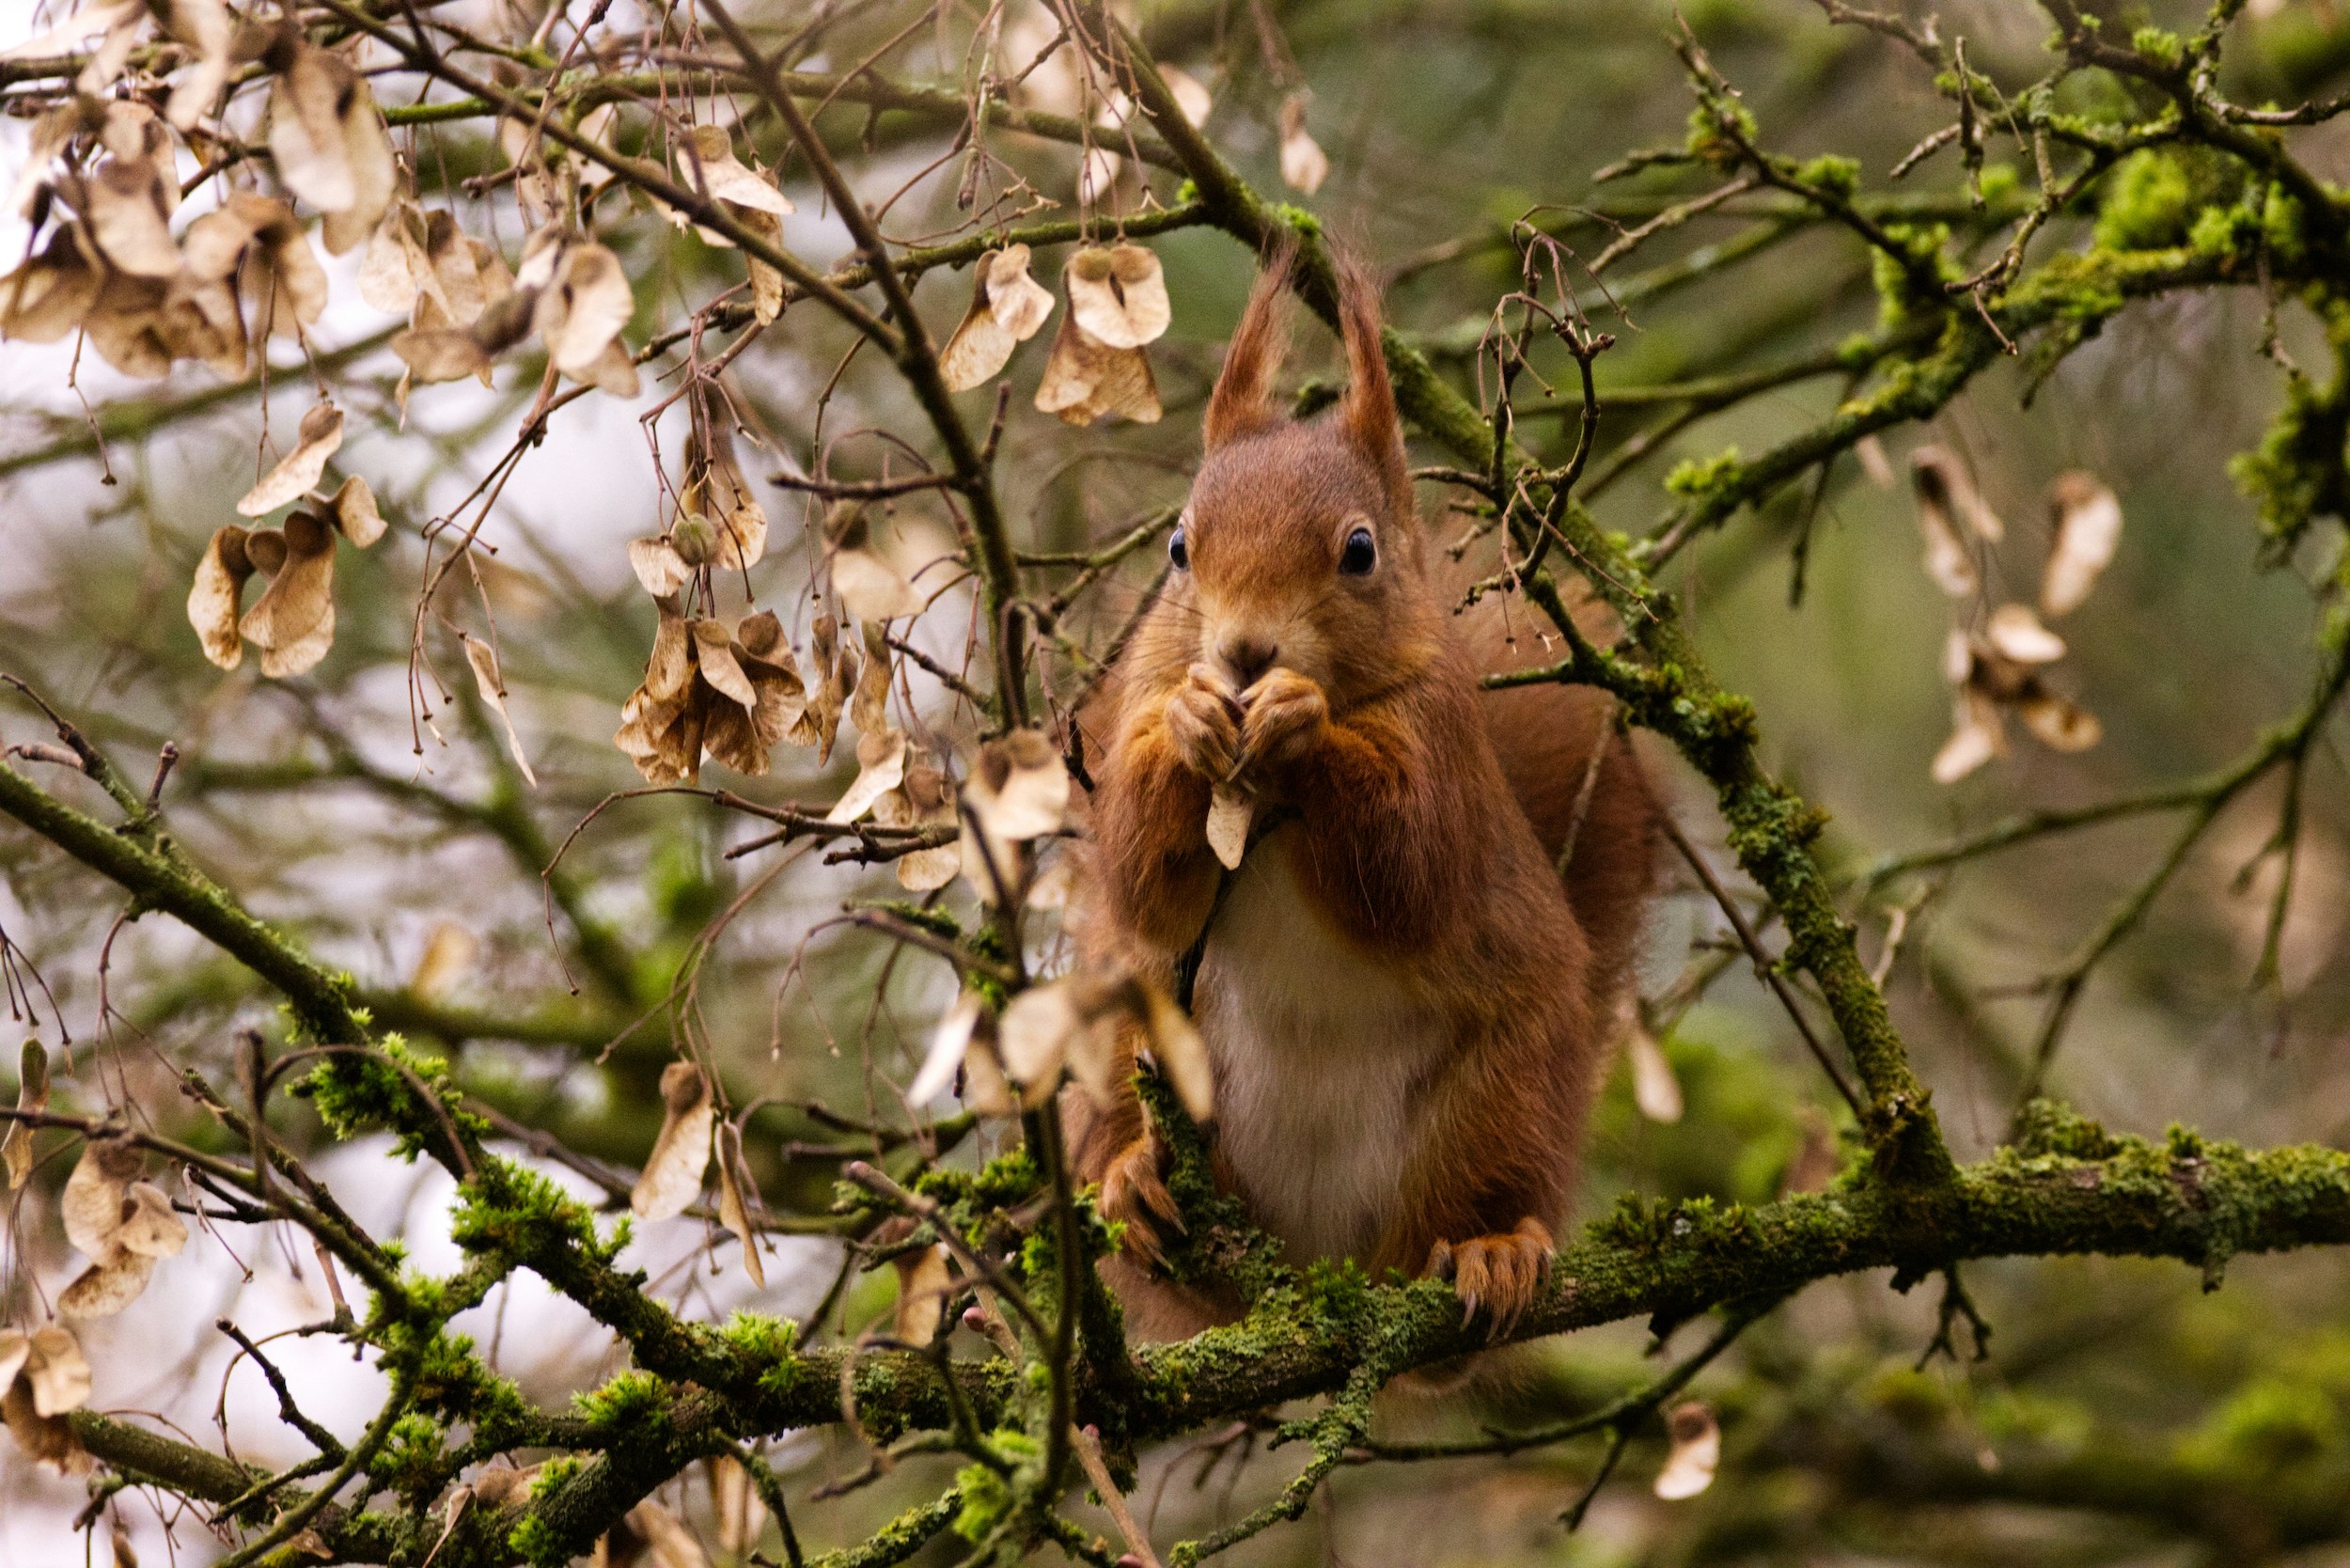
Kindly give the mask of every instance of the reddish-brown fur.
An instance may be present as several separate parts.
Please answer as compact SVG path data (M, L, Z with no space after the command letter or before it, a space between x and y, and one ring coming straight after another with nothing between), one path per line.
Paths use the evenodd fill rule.
M1257 877L1253 917L1219 905L1195 1004L1218 1070L1219 1103L1256 1118L1253 1139L1228 1124L1216 1149L1219 1177L1261 1212L1371 1268L1442 1273L1499 1328L1535 1294L1573 1191L1583 1120L1612 1037L1651 874L1655 825L1649 786L1593 691L1553 687L1482 696L1476 671L1535 659L1531 638L1511 652L1494 610L1462 620L1427 564L1370 285L1353 268L1340 269L1350 392L1327 416L1296 424L1277 412L1272 391L1285 337L1285 257L1261 277L1205 416L1205 454L1184 521L1191 570L1175 573L1086 724L1105 749L1090 808L1092 844L1078 928L1089 958L1131 965L1167 984L1208 921L1223 874L1203 836L1214 774L1255 792L1261 837L1234 879ZM1127 1229L1130 1254L1106 1269L1146 1335L1183 1333L1229 1309L1181 1292L1149 1269L1172 1210L1157 1174L1164 1150L1130 1092L1103 1111L1072 1098L1080 1170ZM1334 1150L1301 1170L1262 1136L1268 1103L1312 1138L1316 1108L1297 1100L1357 1079L1400 1086L1369 1102L1368 1122L1392 1114L1400 1145ZM1217 934L1237 918L1277 921L1277 946L1328 953L1340 973L1318 974L1266 948L1260 932ZM1362 988L1368 977L1384 999L1357 1037L1324 987ZM1608 749L1583 812L1564 885L1553 863L1599 745ZM1379 561L1368 576L1337 570L1348 529L1371 528Z

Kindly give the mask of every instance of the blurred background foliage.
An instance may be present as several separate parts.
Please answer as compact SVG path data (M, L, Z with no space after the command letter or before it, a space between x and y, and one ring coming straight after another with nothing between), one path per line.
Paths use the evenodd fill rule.
M621 542L658 527L682 428L600 397L561 411L497 503L481 573L538 788L525 787L436 630L425 720L409 702L422 521L457 504L512 437L536 371L397 401L384 321L348 299L346 267L321 342L369 346L335 377L353 431L337 466L368 475L394 528L383 548L341 557L337 647L312 676L279 683L207 666L180 607L198 553L255 476L264 404L188 369L160 391L49 349L0 351L0 667L27 679L124 760L176 743L172 830L229 887L356 975L380 1020L459 1058L469 1089L588 1155L633 1166L659 1121L652 1085L679 1030L707 1043L743 1102L766 1097L750 1151L774 1212L822 1215L834 1168L789 1146L838 1137L822 1109L903 1126L896 1093L944 996L937 974L822 927L848 898L895 893L887 872L727 853L756 828L684 796L604 800L638 780L608 740L653 633ZM1346 1469L1308 1522L1236 1553L1249 1563L2217 1563L2350 1561L2350 1332L2342 1257L2238 1260L2216 1294L2170 1265L2058 1260L1968 1266L1990 1352L1932 1356L1936 1288L1894 1295L1881 1274L1822 1284L1765 1320L1698 1381L1726 1434L1720 1480L1684 1503L1647 1495L1662 1435L1648 1432L1576 1534L1555 1523L1600 1460L1598 1439L1497 1459ZM1720 677L1762 715L1767 764L1833 812L1827 855L1843 874L2017 811L2084 804L2226 765L2304 698L2325 540L2271 561L2229 459L2256 446L2281 396L2264 301L2244 290L2137 306L2053 369L2001 364L1926 429L1894 431L1888 456L1932 440L1959 452L2012 531L1993 582L2028 596L2048 535L2047 483L2077 467L2113 487L2128 519L2117 562L2065 631L2067 689L2104 721L2103 744L2073 756L2027 745L1951 788L1927 776L1950 719L1941 660L1948 604L1921 569L1913 501L1847 460L1703 541L1670 579ZM1625 223L1703 183L1673 165L1595 187L1591 174L1635 149L1680 143L1691 106L1666 6L1642 0L1266 0L1312 92L1309 123L1335 165L1312 210L1390 276L1394 322L1466 386L1494 299L1518 285L1509 226L1532 212L1587 260ZM2314 751L2279 976L2254 981L2278 861L2260 858L2280 803L2267 785L2232 806L2089 988L2051 1086L2112 1129L2341 1144L2350 1098L2350 812L2337 738ZM1649 243L1586 299L1607 331L1594 510L1610 527L1646 532L1676 463L1762 449L1826 416L1846 382L1816 374L1695 419L1635 391L1810 356L1880 324L1869 259L1845 233L1755 217L1753 201L1702 215ZM2154 864L2171 824L2130 819L1853 896L1869 959L1906 906L1887 984L1896 1017L1962 1159L1999 1140L2043 1003L2029 993ZM120 899L14 827L0 827L0 924L22 963L28 1021L180 1130L167 1061L227 1062L231 1027L274 1011L257 981L168 924L118 925ZM1671 1124L1643 1115L1621 1069L1595 1125L1586 1216L1629 1194L1762 1203L1803 1177L1843 1115L1746 963L1722 970L1663 1041L1685 1106ZM1894 185L1887 171L1948 113L1907 52L1796 0L1696 0L1680 10L1778 152L1856 158L1865 188L1991 242L2015 148L1995 137L1980 218L1947 151ZM1158 239L1176 315L1156 357L1167 420L1073 432L1026 406L1039 349L1016 361L1002 484L1025 548L1079 550L1182 495L1204 394L1252 271L1230 239L1202 229ZM904 395L870 363L831 381L848 338L811 308L790 316L733 365L731 386L795 463L824 440L842 471L873 472ZM1214 92L1211 138L1270 191L1282 91L1243 4L1147 8L1145 36ZM2256 5L2232 33L2223 83L2239 102L2295 101L2344 86L2350 12L2327 0ZM1622 1325L1546 1345L1538 1378L1493 1408L1399 1407L1398 1431L1544 1419L1640 1378L1646 1336ZM1253 1506L1292 1469L1237 1431L1151 1456L1143 1490L1167 1538ZM2167 244L2201 203L2192 168L2138 165L2103 180L2057 242ZM654 223L612 235L636 285L638 343L735 278L736 259ZM2019 0L1951 0L1937 10L1976 68L2011 84L2040 72L2048 17ZM510 209L457 183L501 165L479 121L415 132L422 194L469 204L510 255L522 236ZM1711 900L1679 884L1660 907L1642 976L1652 997L1727 942ZM935 157L934 138L842 103L821 121L888 189ZM943 1481L942 1461L917 1461L799 1521L811 1543L843 1542ZM782 533L765 599L804 637L809 515L768 491ZM774 778L718 780L761 800L829 801L855 766L787 752ZM1070 629L1097 647L1152 575L1149 551L1099 590ZM76 1490L11 1463L0 1513L58 1520ZM890 214L893 238L948 227L952 181L932 176ZM894 507L886 537L917 562L948 537L917 499ZM211 1387L147 1372L112 1391L202 1413ZM2295 133L2321 177L2350 181L2350 126ZM858 1278L834 1307L849 1334L889 1308L887 1270ZM902 24L885 9L845 23L828 58L855 60ZM1010 153L1042 194L1070 200L1068 149ZM1521 435L1561 460L1574 430L1520 392ZM2098 5L2111 27L2197 24L2196 7ZM2288 303L2274 321L2282 353L2322 362L2322 331ZM819 261L847 249L805 193L792 239ZM938 275L916 297L942 334L963 307L963 276ZM775 1292L807 1310L832 1267L820 1247ZM810 1476L854 1472L863 1455L838 1435L802 1455ZM15 1255L47 1276L64 1264L20 1211ZM307 399L296 374L265 405L280 439ZM14 1561L57 1560L21 1522L7 1533ZM1702 792L1683 793L1689 832L1718 845ZM893 58L917 79L940 68L920 36ZM38 715L10 704L0 739L39 738ZM1330 368L1316 334L1292 378ZM1429 485L1431 527L1462 526ZM547 1373L591 1382L590 1356Z

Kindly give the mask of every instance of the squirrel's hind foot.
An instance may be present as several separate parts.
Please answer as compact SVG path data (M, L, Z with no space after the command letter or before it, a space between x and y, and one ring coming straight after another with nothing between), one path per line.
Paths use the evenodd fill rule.
M1439 1241L1431 1251L1425 1274L1451 1280L1464 1307L1463 1326L1466 1326L1481 1309L1487 1314L1489 1338L1499 1339L1510 1333L1538 1294L1550 1271L1554 1244L1550 1231L1538 1220L1528 1215L1512 1231L1478 1236L1455 1243Z

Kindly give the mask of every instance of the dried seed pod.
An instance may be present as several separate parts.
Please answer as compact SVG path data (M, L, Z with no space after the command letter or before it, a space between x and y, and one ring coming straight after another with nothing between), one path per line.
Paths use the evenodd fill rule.
M1720 1458L1720 1431L1712 1408L1701 1401L1687 1401L1668 1411L1667 1419L1672 1445L1666 1464L1652 1487L1655 1496L1664 1500L1681 1500L1700 1495L1712 1484Z
M1044 367L1034 400L1035 406L1073 425L1087 425L1107 416L1122 416L1139 423L1156 423L1163 412L1148 357L1141 349L1112 349L1092 337L1072 314L1064 316Z
M2066 615L2084 602L2117 552L2123 523L2122 506L2112 490L2086 472L2073 471L2060 475L2051 484L2048 495L2054 536L2041 592L2041 607L2050 618Z
M902 731L887 729L863 732L857 745L859 774L827 814L827 822L851 823L865 815L885 792L897 789L903 780L908 741Z
M638 1218L649 1221L668 1219L683 1213L699 1193L710 1157L715 1109L709 1081L697 1064L680 1060L666 1067L659 1085L664 1106L663 1125L632 1194L632 1209Z
M496 716L504 729L512 759L527 784L536 789L537 779L507 706L506 693L495 651L489 642L460 633L461 640L481 700Z
M283 546L283 561L262 596L239 624L242 635L263 651L262 674L273 679L304 673L315 666L331 648L335 626L333 591L334 531L324 521L304 510L291 513L278 534L258 533L247 539L247 557L260 565L259 541L275 537Z
M318 484L327 462L339 448L344 435L344 416L331 401L321 401L306 413L299 427L297 447L237 502L237 511L246 517L260 517L304 495Z
M1301 91L1292 93L1284 100L1280 111L1279 169L1285 184L1308 196L1316 194L1331 169L1327 155L1307 130L1305 113L1308 95Z
M988 382L1001 371L1019 343L1035 335L1051 313L1055 297L1029 275L1031 254L1026 244L1015 244L984 255L975 269L973 299L965 316L940 354L940 375L951 391L966 390Z
M538 295L532 320L556 369L579 379L602 356L634 314L634 301L627 275L618 257L605 246L593 243L565 246L546 288Z
M38 1039L26 1039L21 1049L17 1110L35 1115L46 1111L49 1101L48 1054ZM5 1168L10 1192L21 1190L31 1175L33 1130L25 1121L12 1121L0 1137L0 1168ZM6 1387L9 1373L0 1372L0 1387Z
M1154 253L1140 245L1122 243L1112 247L1088 247L1077 252L1067 264L1072 316L1096 342L1112 349L1139 349L1165 334L1172 320L1162 265Z
M231 524L215 531L196 569L187 603L188 619L198 634L207 660L221 668L233 670L243 660L243 640L238 629L243 590L255 569L247 555L248 529Z

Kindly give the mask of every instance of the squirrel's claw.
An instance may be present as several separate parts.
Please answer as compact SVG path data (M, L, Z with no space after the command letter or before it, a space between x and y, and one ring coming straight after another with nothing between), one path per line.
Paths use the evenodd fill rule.
M1482 1307L1488 1317L1488 1338L1498 1339L1511 1333L1549 1277L1554 1242L1546 1227L1529 1215L1512 1231L1474 1237L1456 1243L1438 1241L1432 1249L1424 1273L1435 1278L1450 1279L1464 1307L1463 1326L1466 1327Z
M1310 746L1330 714L1326 696L1317 682L1286 667L1277 666L1268 671L1243 695L1246 708L1240 733L1240 766L1243 770L1289 761Z
M1237 695L1219 670L1203 662L1191 666L1185 683L1178 688L1167 707L1167 729L1186 767L1214 783L1227 782L1240 766L1242 752L1242 708Z
M1161 1170L1171 1151L1154 1128L1140 1135L1111 1159L1102 1178L1101 1214L1124 1225L1123 1247L1152 1269L1164 1269L1166 1259L1158 1227L1163 1223L1181 1234L1184 1230L1179 1208L1165 1185Z

